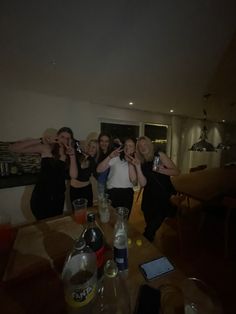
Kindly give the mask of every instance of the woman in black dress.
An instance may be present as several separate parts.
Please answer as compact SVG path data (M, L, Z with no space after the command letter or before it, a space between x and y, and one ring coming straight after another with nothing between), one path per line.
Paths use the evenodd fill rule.
M30 203L32 212L36 219L38 220L47 218L62 214L64 209L65 193L66 185L65 187L66 173L66 163L68 158L72 164L77 162L76 161L74 149L71 144L73 137L73 133L70 128L64 127L58 131L56 135L52 135L48 136L46 133L43 138L37 139L28 139L11 144L9 148L12 151L20 153L39 153L41 156L41 167L37 182L32 193Z
M136 168L138 180L141 187L144 187L143 191L141 207L144 214L146 225L145 230L143 235L151 242L154 240L155 234L165 218L168 216L169 211L172 206L170 202L171 197L176 194L174 187L170 179L170 176L174 176L179 174L179 170L167 155L162 152L154 152L154 148L153 144L149 138L145 136L143 136L138 139L136 147L136 155L132 162ZM156 162L154 166L154 158Z

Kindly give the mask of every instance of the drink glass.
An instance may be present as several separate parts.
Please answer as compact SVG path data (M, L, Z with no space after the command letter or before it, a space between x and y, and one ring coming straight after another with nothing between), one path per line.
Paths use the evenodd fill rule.
M182 286L184 297L184 304L185 314L222 314L222 308L219 299L214 291L207 284L200 280L196 278L188 278L183 281Z
M9 249L14 239L14 233L13 229L11 225L11 221L10 216L4 213L1 213L0 216L0 252L3 252Z
M116 210L116 214L121 217L124 221L127 221L128 220L129 210L128 208L124 207L117 207Z
M106 223L109 222L110 218L110 212L111 200L109 199L105 196L99 200L99 207L98 209L100 220L102 223Z
M85 224L87 220L87 203L88 203L87 199L81 198L80 198L73 201L74 213L74 217L75 221L79 224Z

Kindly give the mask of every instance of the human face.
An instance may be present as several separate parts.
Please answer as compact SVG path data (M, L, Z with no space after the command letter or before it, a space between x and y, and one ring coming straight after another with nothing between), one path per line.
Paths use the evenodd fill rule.
M109 137L105 136L103 136L100 138L99 145L100 149L104 152L102 153L106 153L108 149L110 142L110 141Z
M70 134L67 132L60 132L62 133L58 134L57 138L59 143L61 143L65 145L68 145L71 139L72 139Z
M142 140L139 140L138 144L138 148L140 153L145 156L146 155L150 153L150 149L148 144L146 140L144 139L140 139Z
M90 144L89 142L87 153L89 156L94 157L97 153L97 144L93 142L91 142Z
M124 144L124 151L125 155L133 155L135 151L135 143L131 140L126 140Z

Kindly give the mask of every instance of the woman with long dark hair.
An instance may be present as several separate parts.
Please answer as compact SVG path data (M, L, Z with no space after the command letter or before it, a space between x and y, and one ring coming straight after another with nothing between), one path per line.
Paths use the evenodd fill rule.
M49 135L45 134L41 139L29 139L17 142L10 145L9 149L14 152L23 153L37 153L41 155L41 167L37 182L32 193L30 203L32 212L36 219L38 220L62 214L63 212L65 196L66 165L68 158L70 163L75 165L76 161L74 149L72 145L73 133L71 129L67 127L63 127L58 131L56 135Z
M110 135L107 133L103 132L99 134L98 139L98 151L96 159L97 164L101 163L110 153L112 150L112 139ZM96 178L98 183L98 193L104 193L106 189L106 184L109 171L109 169L107 169L103 171L96 174Z

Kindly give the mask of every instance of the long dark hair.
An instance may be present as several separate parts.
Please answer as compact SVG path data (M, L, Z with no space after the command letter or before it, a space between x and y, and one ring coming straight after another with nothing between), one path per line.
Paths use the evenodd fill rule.
M105 132L101 132L98 137L98 148L97 161L98 163L105 159L112 150L112 139L111 135ZM100 141L103 136L105 136L109 139L109 143L108 148L106 153L103 152L100 147Z
M74 135L72 129L68 127L63 127L59 129L57 133L57 135L61 134L61 133L65 132L71 135L72 140L74 140Z
M59 135L64 132L68 133L69 135L70 133L71 138L74 144L75 142L74 135L72 129L68 127L64 127L60 128L57 132L57 135ZM60 158L59 151L59 145L60 144L56 143L53 148L52 151L52 153L55 158L55 159L59 159ZM68 165L68 159L67 157L66 162Z

